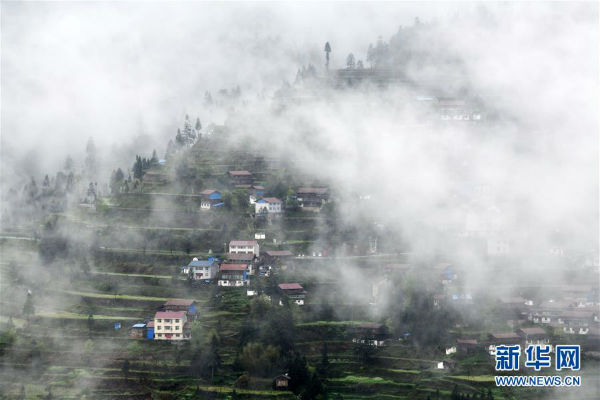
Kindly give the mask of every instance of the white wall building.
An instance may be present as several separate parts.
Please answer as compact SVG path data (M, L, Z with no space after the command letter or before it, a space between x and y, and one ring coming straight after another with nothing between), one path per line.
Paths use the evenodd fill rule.
M277 198L271 197L266 197L256 201L254 204L255 206L255 213L258 214L265 211L269 214L280 214L283 210L283 204L281 200Z
M231 241L229 244L229 253L242 254L253 254L257 257L261 256L259 255L259 243L255 240L250 241Z
M190 338L188 333L184 331L187 318L185 311L160 311L155 314L154 319L154 340L186 340Z

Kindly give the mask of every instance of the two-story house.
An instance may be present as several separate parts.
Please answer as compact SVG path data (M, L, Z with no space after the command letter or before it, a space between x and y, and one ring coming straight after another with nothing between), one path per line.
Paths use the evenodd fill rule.
M248 285L248 264L223 264L220 266L219 273L218 286L239 287Z
M189 327L187 323L187 316L185 311L160 311L155 314L154 319L155 332L154 340L186 340L190 338Z
M294 302L296 304L300 306L304 305L306 294L306 292L302 286L298 283L283 283L278 285L279 291L281 296L287 298L290 302ZM278 304L283 305L282 300Z
M245 170L238 170L236 171L228 171L228 173L231 183L236 186L244 186L249 187L246 185L251 185L253 181L253 176L249 171Z
M298 201L300 208L304 210L317 211L328 201L329 197L329 192L327 188L319 187L302 187L297 190L296 195L296 200Z
M216 259L210 256L207 260L199 260L195 258L186 266L182 266L182 274L190 276L195 280L211 280L215 278L217 274L218 270L218 263Z
M275 214L279 214L283 212L283 203L280 199L273 197L265 197L258 200L254 203L255 207L255 214L258 215L268 214L270 215Z

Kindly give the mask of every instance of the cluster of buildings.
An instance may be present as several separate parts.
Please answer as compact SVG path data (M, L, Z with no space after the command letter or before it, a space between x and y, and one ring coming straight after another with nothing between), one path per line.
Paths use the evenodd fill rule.
M129 331L130 336L136 338L145 338L151 340L167 340L172 341L189 340L191 336L191 322L196 318L197 312L195 300L187 299L171 299L162 305L161 310L156 312L153 318L144 322L134 324Z
M254 177L252 173L246 170L227 171L230 183L233 187L240 189L247 189L248 193L248 200L250 205L254 206L254 212L257 217L276 216L284 212L284 203L280 198L266 196L264 186L254 184ZM322 187L299 187L293 198L297 201L298 206L301 210L312 211L319 211L323 205L329 201L329 192L328 188ZM215 189L205 189L200 193L201 199L201 210L208 210L224 206L223 193Z
M234 287L240 287L249 285L249 277L253 275L268 276L274 266L280 265L290 261L294 256L292 252L288 250L270 250L261 254L260 250L260 246L257 240L231 240L228 246L228 253L225 260L222 261L213 257L203 260L195 258L187 265L181 267L181 274L188 276L192 280L201 283L211 283L216 282L219 286Z

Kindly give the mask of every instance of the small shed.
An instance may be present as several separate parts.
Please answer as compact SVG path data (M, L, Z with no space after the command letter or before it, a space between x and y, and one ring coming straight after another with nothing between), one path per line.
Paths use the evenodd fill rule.
M133 338L143 338L145 333L146 325L145 323L136 323L130 328L129 332L129 336Z
M146 326L146 338L152 340L154 339L154 321L149 321Z

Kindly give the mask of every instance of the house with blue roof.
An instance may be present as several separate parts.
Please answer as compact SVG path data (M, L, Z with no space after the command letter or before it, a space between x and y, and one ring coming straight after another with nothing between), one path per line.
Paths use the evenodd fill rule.
M191 277L195 280L205 280L209 281L214 279L216 276L219 268L218 259L210 257L206 260L199 260L198 258L194 258L187 266L181 266L181 273Z
M213 189L205 189L200 193L201 197L201 209L208 210L212 208L216 208L223 207L224 205L221 192Z

